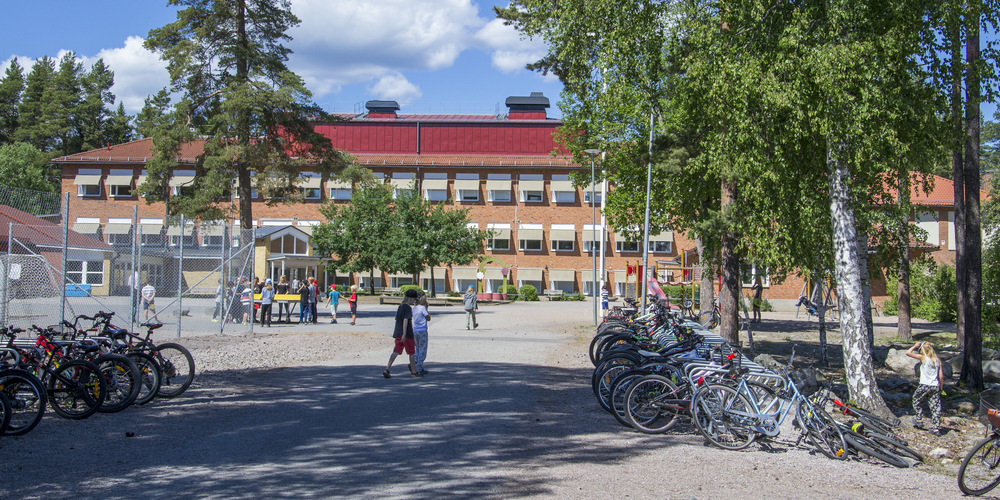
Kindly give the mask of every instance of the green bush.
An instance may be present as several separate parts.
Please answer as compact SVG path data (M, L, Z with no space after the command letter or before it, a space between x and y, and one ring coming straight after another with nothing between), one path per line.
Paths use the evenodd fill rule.
M519 292L519 299L526 301L538 301L538 293L536 288L533 285L527 284L520 287Z
M518 292L518 289L516 285L510 284L505 285L500 285L498 293L515 294L515 296Z
M766 299L762 299L762 301L760 309L762 312L770 312L774 310L772 304Z
M451 290L447 292L447 296L450 297L462 297L460 296L464 295L459 292L454 290Z
M400 294L405 294L405 292L412 289L417 291L418 294L422 294L424 293L422 288L418 285L413 284L410 284L406 285L402 285L400 288Z
M957 305L957 293L954 268L946 264L939 264L927 257L913 262L911 266L910 279L911 312L912 316L938 322L955 322ZM883 304L883 311L887 314L893 315L898 314L898 278L891 278L887 285L889 297Z

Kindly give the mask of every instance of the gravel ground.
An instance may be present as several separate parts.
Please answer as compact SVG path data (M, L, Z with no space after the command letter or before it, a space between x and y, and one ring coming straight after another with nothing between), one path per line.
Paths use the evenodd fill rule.
M48 413L36 430L22 437L0 439L0 498L334 497L385 498L469 497L646 498L952 498L960 496L952 470L939 465L900 469L865 461L836 462L794 444L794 432L735 453L712 448L686 423L664 436L645 436L623 428L594 401L589 382L592 369L585 351L591 334L589 302L482 305L478 330L465 331L464 314L459 307L433 307L426 378L411 378L398 361L389 381L380 376L391 347L392 306L363 305L358 324L280 325L248 335L186 334L180 341L192 350L199 371L194 384L182 397L71 422Z

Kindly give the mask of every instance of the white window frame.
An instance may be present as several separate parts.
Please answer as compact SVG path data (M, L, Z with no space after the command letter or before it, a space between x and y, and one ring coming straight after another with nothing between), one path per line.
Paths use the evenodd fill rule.
M553 191L553 203L575 203L576 199L576 191Z
M672 250L672 241L649 241L648 251L651 253L670 253Z
M206 247L213 247L218 248L222 246L225 238L223 235L206 235L202 234L202 242L201 246Z
M442 202L447 201L447 189L424 189L424 196L425 200L429 201L438 202Z
M511 247L510 246L510 237L506 238L488 238L487 241L486 246L488 250L505 251L509 251ZM504 242L505 247L499 247L495 244L498 242Z
M316 200L321 199L321 188L301 188L304 193L304 199L309 200Z
M132 188L128 185L112 185L108 187L110 197L132 197Z
M620 253L636 253L640 252L640 247L641 243L639 242L620 241L616 241L616 251ZM632 248L626 248L626 244L634 247Z
M461 189L458 192L458 201L465 202L478 202L480 198L480 193L478 189L473 190Z
M544 191L530 190L532 191L520 191L521 195L521 202L526 203L544 203ZM532 198L538 198L536 199L530 199Z
M103 286L104 282L104 260L67 260L67 268L66 275L67 279L76 284L96 286ZM81 263L81 271L69 271L69 265L79 263ZM91 277L97 277L98 281L92 283L87 280ZM74 280L74 274L78 278ZM95 271L93 267L99 268Z
M329 188L329 200L339 200L346 201L351 200L352 196L352 188Z
M575 251L575 240L550 240L551 251ZM568 243L568 248L559 248L562 247L566 247Z
M100 184L88 184L84 185L82 184L77 186L78 191L77 195L81 197L99 197L101 194L101 188Z
M584 190L584 203L589 204L591 203L591 190ZM596 204L602 204L602 194L600 190L598 190L593 193L596 200Z
M496 203L510 203L512 199L510 190L488 190L488 201ZM502 195L499 198L498 195Z
M767 288L770 286L770 280L768 270L765 266L759 266L755 263L751 263L747 269L741 268L740 275L741 273L741 284L743 288L747 288L752 287L756 276L760 276L762 287ZM743 279L745 274L749 276L749 281L743 281Z
M583 239L583 251L586 253L590 253L593 251L592 248L596 247L596 251L600 251L602 243L601 241L594 241L590 239Z
M519 239L519 251L539 251L543 250L543 240L539 239ZM536 246L537 243L537 248L529 248L529 246L532 247Z
M173 247L177 247L181 243L181 239L183 236L183 243L185 247L191 247L196 246L196 241L193 233L190 235L169 235L169 246Z

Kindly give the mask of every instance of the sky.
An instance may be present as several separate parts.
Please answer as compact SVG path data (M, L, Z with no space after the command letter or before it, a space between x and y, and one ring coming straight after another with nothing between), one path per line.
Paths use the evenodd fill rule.
M315 100L327 113L364 111L363 102L373 99L398 101L402 113L465 113L488 114L505 111L504 99L542 91L550 100L549 116L560 116L556 104L563 86L556 79L525 70L524 65L540 58L546 51L542 41L522 40L518 33L495 18L491 7L508 2L465 0L291 0L292 10L302 22L288 33L294 38L286 44L292 51L287 65L304 79ZM149 31L176 20L176 9L163 0L42 0L20 3L5 9L4 27L0 32L0 71L5 70L15 56L27 75L34 60L46 55L57 59L70 50L89 68L100 57L115 73L114 93L130 114L140 111L144 99L169 83L164 61L141 46Z

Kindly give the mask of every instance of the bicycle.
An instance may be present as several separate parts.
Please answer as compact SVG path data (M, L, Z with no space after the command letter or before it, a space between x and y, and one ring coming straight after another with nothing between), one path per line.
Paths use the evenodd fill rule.
M128 351L148 354L153 357L160 368L160 385L157 396L167 398L177 397L187 390L193 381L195 373L195 366L193 358L190 352L180 344L172 343L155 344L152 340L152 333L164 324L146 322L139 325L148 329L145 336L138 335L123 328L119 328L111 324L110 321L115 312L99 312L94 315L95 327L101 334L122 342L128 345Z
M718 298L714 298L714 307L710 311L702 312L699 316L698 322L706 328L711 330L717 327L721 321L721 305Z
M36 341L39 350L29 350L14 343L17 334L25 330L11 327L0 329L0 335L10 338L7 347L15 350L20 357L20 366L34 373L45 388L47 399L53 410L63 418L74 419L86 418L97 412L107 395L107 385L99 367L88 361L70 358L63 354L42 335Z
M845 459L846 445L840 428L832 417L820 408L813 407L809 400L800 392L795 383L788 375L787 370L783 368L781 376L761 373L757 377L776 378L783 386L771 401L761 401L744 378L735 386L715 383L704 386L696 392L691 402L692 421L707 441L723 449L738 450L748 447L758 436L776 437L780 432L780 427L795 406L795 421L801 433L795 443L796 447L805 437L823 454L834 459ZM794 347L788 367L793 367Z
M973 446L963 459L959 468L957 480L959 487L964 494L978 496L990 492L1000 483L1000 412L995 405L1000 399L1000 393L994 389L980 394L980 409L979 418L987 428L987 436Z

